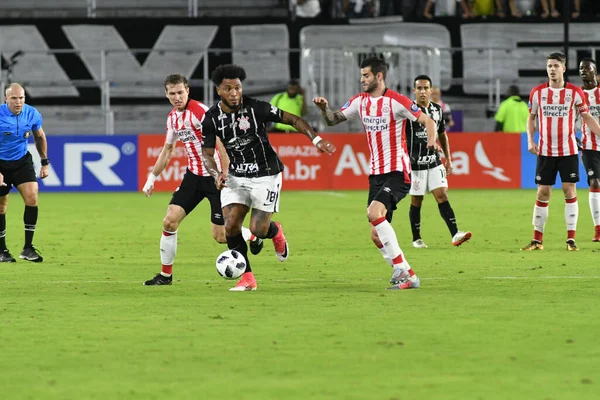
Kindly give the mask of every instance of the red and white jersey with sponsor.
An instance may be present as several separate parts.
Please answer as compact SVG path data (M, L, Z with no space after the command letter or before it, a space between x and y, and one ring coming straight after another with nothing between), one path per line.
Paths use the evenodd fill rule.
M200 176L211 176L203 164L201 157L202 149L202 125L201 123L208 108L207 106L198 101L190 99L184 111L179 111L175 108L169 113L166 124L166 143L175 145L178 139L184 144L188 160L188 169L194 174ZM214 157L218 167L221 171L221 161L218 151L215 151Z
M585 90L587 89L582 89L584 93L585 99L588 105L590 114L600 123L600 86L593 89ZM588 125L582 119L582 146L584 150L589 150L600 151L600 137L591 131Z
M538 116L539 142L539 155L544 156L557 157L574 155L578 153L575 134L576 130L575 123L577 116L588 112L588 108L582 89L572 84L566 82L563 88L551 88L547 82L532 89L529 101L529 109L530 113Z
M379 175L397 171L404 172L407 180L411 169L410 158L407 151L406 140L404 132L404 125L409 121L415 121L420 115L422 111L409 98L390 89L386 89L382 96L374 98L368 93L361 93L355 96L342 107L341 111L348 120L356 118L361 118L367 137L368 146L371 154L370 169L370 175Z

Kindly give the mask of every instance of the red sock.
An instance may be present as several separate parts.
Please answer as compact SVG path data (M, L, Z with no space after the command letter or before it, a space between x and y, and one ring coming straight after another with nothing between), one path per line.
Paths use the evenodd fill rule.
M543 232L542 232L535 230L534 231L534 240L539 241L541 243L543 240Z
M249 240L252 241L254 241L258 238L253 234L252 233Z
M164 265L163 263L161 272L164 274L172 275L172 265Z
M413 270L411 269L413 268L409 268L408 271L410 277L414 276L415 274Z
M570 239L574 240L575 239L575 235L576 231L574 230L569 230L567 231L568 235L568 239L566 240L572 240Z
M401 254L392 260L392 261L394 265L397 265L403 263L404 261L402 254Z

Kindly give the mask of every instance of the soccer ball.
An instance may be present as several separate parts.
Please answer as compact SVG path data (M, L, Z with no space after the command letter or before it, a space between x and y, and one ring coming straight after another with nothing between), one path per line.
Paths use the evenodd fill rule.
M228 250L218 255L216 262L216 267L218 272L223 278L228 279L236 279L240 277L244 272L246 268L246 263L244 258L242 254L235 250Z

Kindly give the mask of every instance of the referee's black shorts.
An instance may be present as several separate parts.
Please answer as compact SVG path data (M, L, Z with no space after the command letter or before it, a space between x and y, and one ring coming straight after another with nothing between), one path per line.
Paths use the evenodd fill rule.
M32 158L31 153L27 152L23 157L17 160L0 160L0 172L3 175L6 186L0 186L0 196L6 196L13 186L16 187L23 183L30 182L36 182L37 180Z

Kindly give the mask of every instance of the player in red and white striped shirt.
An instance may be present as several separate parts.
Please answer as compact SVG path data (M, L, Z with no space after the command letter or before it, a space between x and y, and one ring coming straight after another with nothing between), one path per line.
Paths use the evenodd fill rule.
M436 123L424 113L408 98L386 87L385 82L387 67L385 61L376 57L370 57L361 62L361 81L363 92L355 96L338 111L334 112L329 109L327 100L323 97L316 97L313 101L321 110L325 122L330 126L335 125L352 118L360 118L364 127L371 156L367 215L371 224L372 239L384 258L394 268L390 282L395 285L389 289L403 289L418 288L421 283L406 260L398 242L395 232L390 223L397 203L407 195L410 189L410 158L407 151L403 128L407 121L417 121L427 127L427 148L436 149Z
M565 200L565 217L567 229L567 251L577 251L575 236L578 214L578 205L576 195L576 184L579 180L578 172L579 168L578 152L575 134L575 121L578 114L595 133L600 133L600 127L590 114L582 89L563 80L566 69L566 57L560 53L552 53L547 58L546 70L550 81L536 87L531 91L529 105L530 113L527 124L528 150L537 156L536 175L535 180L538 187L533 219L534 233L533 241L521 250L542 250L543 232L547 218L551 189L555 182L557 173L560 173ZM538 145L534 142L535 122L537 118L540 136Z
M585 169L587 173L588 184L590 185L589 198L589 204L595 228L595 234L592 240L595 242L600 242L600 137L593 133L586 123L582 121L582 138L581 142L582 150L582 157ZM585 58L580 61L579 68L580 76L582 80L585 99L588 104L590 114L597 120L600 121L600 89L597 78L597 68L595 60L589 58Z
M143 189L144 194L148 197L152 195L155 181L169 163L178 140L184 144L188 160L188 165L181 184L174 192L163 221L163 231L160 243L160 253L162 265L162 271L152 279L143 283L147 286L166 285L172 284L172 268L177 249L177 232L179 224L206 197L211 205L212 237L219 243L226 243L224 223L220 198L220 191L216 188L214 180L204 166L201 158L202 148L202 127L201 123L208 108L203 103L189 98L189 87L187 79L183 75L176 74L167 76L164 84L167 97L174 108L168 115L166 126L166 138L164 147L159 155ZM257 238L246 228L242 228L244 238L251 241L250 247L253 254L258 254L262 248L262 240ZM218 162L218 167L223 171L228 171L229 159L222 144L218 142L218 154L214 154Z

